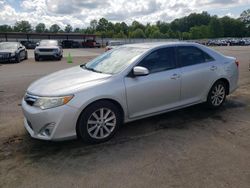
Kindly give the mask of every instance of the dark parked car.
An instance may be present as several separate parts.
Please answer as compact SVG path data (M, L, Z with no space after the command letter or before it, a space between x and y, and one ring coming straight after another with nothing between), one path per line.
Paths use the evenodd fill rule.
M79 42L71 40L66 40L62 41L62 47L65 48L80 48L81 46Z
M21 43L17 42L1 42L0 45L0 62L13 62L18 63L22 60L28 59L28 54L26 48Z
M36 45L36 43L32 41L20 41L21 44L27 48L25 49L35 49Z
M101 47L100 43L99 43L94 40L89 39L85 41L82 43L82 45L83 47L88 48L100 48Z

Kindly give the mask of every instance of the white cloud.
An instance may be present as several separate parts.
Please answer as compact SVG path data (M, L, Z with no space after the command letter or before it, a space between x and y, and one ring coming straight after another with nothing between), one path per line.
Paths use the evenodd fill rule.
M173 21L171 20L190 14L191 12L214 11L212 10L229 9L227 10L229 16L237 17L237 15L230 13L234 6L241 5L241 6L250 4L250 0L171 0L110 0L86 0L82 1L78 0L22 0L18 9L17 1L0 0L0 24L13 24L17 21L22 20L27 20L34 26L43 21L48 27L53 24L56 23L64 28L66 24L70 24L74 27L86 27L92 19L100 19L102 16L114 22L119 21L124 21L130 24L133 20L137 20L143 23L154 22L158 20L165 21Z

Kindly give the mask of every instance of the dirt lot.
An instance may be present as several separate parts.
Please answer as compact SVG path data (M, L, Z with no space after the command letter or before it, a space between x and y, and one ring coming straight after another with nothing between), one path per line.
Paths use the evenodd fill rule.
M216 49L228 55L236 56L240 62L240 88L228 98L223 108L217 111L208 111L201 105L126 124L112 140L106 143L97 145L86 145L77 140L72 141L52 143L31 139L24 129L20 102L25 90L31 82L42 76L55 71L85 62L93 57L75 57L72 64L67 64L65 59L60 62L43 62L35 63L33 59L17 64L5 64L0 67L0 187L135 187L182 187L189 188L208 187L215 188L219 187L250 188L250 73L247 68L250 61L250 47L218 47Z

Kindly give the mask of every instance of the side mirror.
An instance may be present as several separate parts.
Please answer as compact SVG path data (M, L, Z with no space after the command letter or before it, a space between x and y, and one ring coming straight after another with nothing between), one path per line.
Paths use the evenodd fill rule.
M133 69L133 75L136 76L145 76L149 74L149 70L147 68L139 66L135 66Z
M36 46L39 46L40 43L38 42L37 41Z

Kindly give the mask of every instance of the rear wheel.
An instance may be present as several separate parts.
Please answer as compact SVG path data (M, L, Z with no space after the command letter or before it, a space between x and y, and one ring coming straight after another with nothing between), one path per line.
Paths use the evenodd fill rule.
M215 83L210 90L210 91L207 98L207 103L208 107L213 108L213 109L218 108L222 106L226 98L226 85L223 81L219 81Z
M85 109L79 118L77 129L78 136L86 142L91 143L97 143L104 142L112 138L119 128L122 123L122 117L119 108L117 108L117 106L112 103L108 101L100 101L95 103L94 103Z

